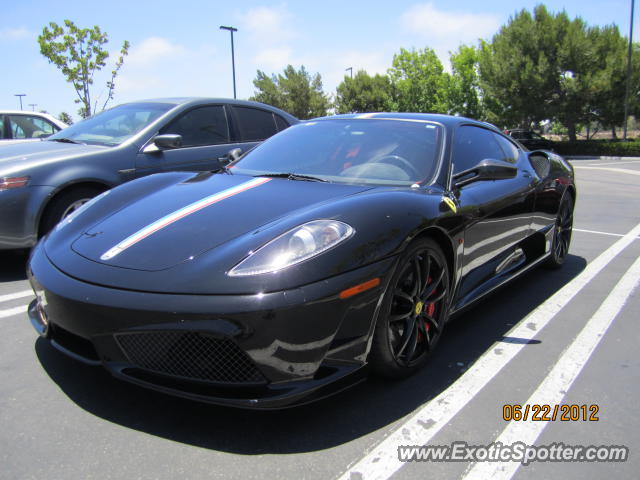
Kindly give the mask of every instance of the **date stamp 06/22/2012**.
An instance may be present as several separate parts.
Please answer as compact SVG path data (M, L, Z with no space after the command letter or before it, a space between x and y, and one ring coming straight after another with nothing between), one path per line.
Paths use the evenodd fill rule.
M544 422L559 421L567 422L570 421L599 421L598 413L600 409L598 405L594 404L589 405L585 404L558 404L554 405L546 404L505 404L503 407L503 421L540 421Z

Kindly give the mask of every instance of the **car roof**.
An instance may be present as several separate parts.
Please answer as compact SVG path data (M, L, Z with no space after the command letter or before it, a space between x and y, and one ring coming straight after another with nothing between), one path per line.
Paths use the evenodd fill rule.
M410 120L415 120L436 122L450 127L463 124L472 124L488 128L498 132L502 132L497 127L489 123L476 120L460 116L456 116L443 114L427 113L395 112L378 112L374 113L365 113L343 114L317 118L312 120L350 119L348 118L361 119L387 119Z
M289 113L271 105L253 101L214 97L168 97L166 98L161 98L143 99L124 103L124 104L147 103L160 103L177 105L194 106L212 103L222 103L241 106L254 107L258 107L273 111L285 116L290 120L298 121L298 119Z
M67 127L68 125L60 120L54 116L50 114L36 111L22 110L0 110L0 115L23 115L36 116L40 117L45 118L57 125L58 127L63 128Z

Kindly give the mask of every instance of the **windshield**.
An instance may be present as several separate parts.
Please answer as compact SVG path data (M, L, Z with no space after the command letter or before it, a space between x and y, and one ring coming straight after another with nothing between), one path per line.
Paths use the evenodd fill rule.
M49 137L48 140L60 141L64 140L96 145L117 146L140 131L176 105L171 104L155 103L133 103L118 106L100 113L73 125Z
M288 173L313 177L331 182L391 185L409 185L423 182L432 177L436 170L443 136L443 127L432 122L398 120L349 118L305 122L291 127L262 143L232 166L234 173L253 175L283 174Z

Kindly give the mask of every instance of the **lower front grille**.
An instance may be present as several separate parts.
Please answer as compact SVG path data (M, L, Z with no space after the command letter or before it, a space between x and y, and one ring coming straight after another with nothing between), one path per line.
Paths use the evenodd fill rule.
M115 335L116 340L132 364L139 368L167 375L188 379L221 383L242 384L264 384L266 380L246 353L241 350L233 340L216 338L208 334L200 332L169 330L137 332Z
M77 335L55 324L50 323L49 328L49 338L59 344L59 345L75 354L92 361L98 361L99 358L91 341Z

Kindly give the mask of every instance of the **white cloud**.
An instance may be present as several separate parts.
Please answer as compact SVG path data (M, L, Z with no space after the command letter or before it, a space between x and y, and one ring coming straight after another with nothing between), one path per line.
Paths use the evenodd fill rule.
M186 54L186 49L180 45L172 43L167 39L160 37L150 37L145 39L140 43L132 47L125 61L128 66L147 67L160 61L180 55ZM118 58L116 53L113 57Z
M210 44L201 44L192 48L188 48L161 37L150 37L132 46L129 56L125 58L123 67L116 80L116 100L114 104L146 98L154 98L180 96L228 96L222 86L222 80L227 80L226 72L227 62L220 62L218 48ZM111 59L115 59L117 53L113 51Z
M424 38L440 41L451 39L456 39L457 43L474 42L479 38L483 38L496 32L500 24L499 17L487 14L478 14L439 10L431 3L412 5L401 17L401 24L412 33Z
M299 36L293 25L297 24L293 14L283 5L272 7L261 6L249 9L238 16L239 32L247 36L250 44L256 47L252 52L252 63L259 69L271 73L282 70L289 64L296 65L300 61L295 57L292 40Z
M0 29L0 41L6 41L4 40L10 41L21 40L32 36L32 33L24 27L18 28L8 28Z
M279 6L277 7L258 7L250 9L240 17L240 28L245 31L259 44L274 45L289 41L296 36L296 31L290 26L294 24L294 17L285 6Z
M261 70L265 70L269 72L283 70L288 65L293 63L292 58L293 49L287 46L278 47L265 48L258 51L253 60L259 67Z

